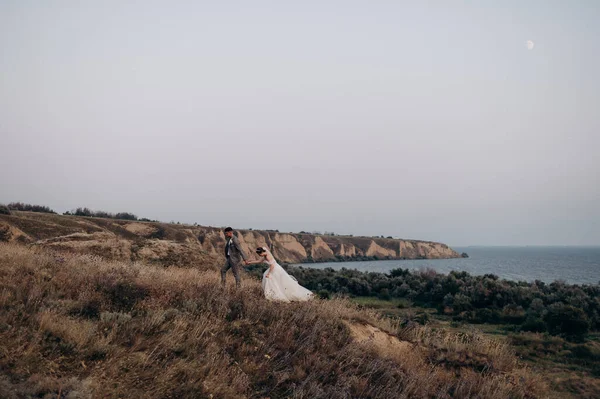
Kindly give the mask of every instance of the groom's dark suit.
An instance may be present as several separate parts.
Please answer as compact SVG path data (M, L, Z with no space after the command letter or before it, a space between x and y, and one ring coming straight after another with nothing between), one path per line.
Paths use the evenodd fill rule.
M240 268L244 266L240 264L247 259L246 255L242 249L240 245L239 241L235 235L226 240L225 251L226 260L225 264L221 270L221 276L222 284L225 285L226 272L231 268L233 272L236 281L236 285L239 287L241 283L240 278Z

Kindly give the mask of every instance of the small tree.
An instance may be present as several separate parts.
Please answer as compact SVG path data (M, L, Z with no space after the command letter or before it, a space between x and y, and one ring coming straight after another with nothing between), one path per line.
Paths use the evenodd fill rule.
M137 220L137 216L131 213L127 212L119 212L121 213L117 213L115 216L116 219L133 220Z
M93 213L89 208L85 207L78 207L73 213L73 215L78 216L84 216L89 217L93 216Z

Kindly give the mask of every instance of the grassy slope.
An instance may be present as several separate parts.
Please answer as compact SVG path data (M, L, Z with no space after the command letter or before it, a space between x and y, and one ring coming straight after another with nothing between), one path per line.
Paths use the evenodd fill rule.
M382 300L376 297L356 297L351 300L362 307L375 310L383 315L402 319L419 320L423 321L423 314L429 327L459 334L476 331L488 338L509 343L519 358L536 372L541 374L549 384L554 396L558 398L600 398L600 381L597 376L600 371L600 334L592 334L584 344L572 343L556 336L550 336L545 334L524 332L514 333L504 325L456 323L451 321L451 317L439 315L435 309L427 309L413 306L410 301L403 299Z
M278 304L265 301L258 281L245 278L243 290L220 289L217 272L185 268L167 268L139 263L122 263L88 255L67 255L10 244L0 244L0 398L36 397L263 398L340 398L357 397L370 398L433 397L531 398L547 396L545 385L539 378L520 366L508 345L476 334L456 334L420 327L401 329L371 311L361 310L346 300L315 301L304 303ZM371 324L414 343L406 346L383 348L353 341L347 322Z
M166 266L173 265L183 265L195 267L215 268L222 262L218 257L203 250L198 241L198 227L155 222L134 222L139 226L145 226L148 230L135 233L126 228L133 221L99 218L68 216L29 212L13 212L13 215L0 215L0 241L13 241L44 246L69 252L98 255L108 259L133 261L144 259ZM11 232L2 239L2 224L19 229ZM148 249L150 254L143 255Z

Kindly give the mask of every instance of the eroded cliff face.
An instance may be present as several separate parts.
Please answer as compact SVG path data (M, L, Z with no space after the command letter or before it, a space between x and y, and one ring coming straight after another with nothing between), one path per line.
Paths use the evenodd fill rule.
M430 259L457 258L461 256L445 244L432 242L376 238L333 236L324 236L308 234L291 234L262 231L243 231L235 232L244 251L253 257L256 247L268 246L280 262L289 263L318 262L334 260L360 260L365 258L388 259ZM220 230L209 228L196 228L202 248L206 251L217 256L221 256L224 250L225 238Z
M55 215L15 211L13 215L0 215L0 241L13 241L70 252L94 254L111 259L154 262L162 264L210 268L218 268L225 259L224 254L225 237L221 229L209 227L170 224ZM251 257L256 257L255 249L260 246L268 246L280 262L287 263L318 262L330 260L456 258L459 254L444 244L432 242L363 237L329 236L258 231L241 230L236 232L243 249Z

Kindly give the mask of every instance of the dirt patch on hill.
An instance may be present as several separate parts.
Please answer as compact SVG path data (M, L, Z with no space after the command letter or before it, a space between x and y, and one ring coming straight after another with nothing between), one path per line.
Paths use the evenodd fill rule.
M381 355L385 355L395 353L412 351L414 347L412 343L400 340L394 336L369 324L354 322L345 322L349 329L350 329L351 335L356 342L373 345Z
M32 241L31 237L30 237L25 233L18 228L5 223L0 222L0 242L4 241L5 242L11 242L15 241L25 243Z
M148 224L140 223L130 223L124 226L126 230L130 232L143 237L147 237L151 235L157 231L157 229L153 226Z
M100 256L107 259L118 260L125 260L131 258L131 241L120 239L115 235L109 232L96 232L91 234L83 233L76 233L44 240L37 241L34 245L72 253L87 254L92 254Z

